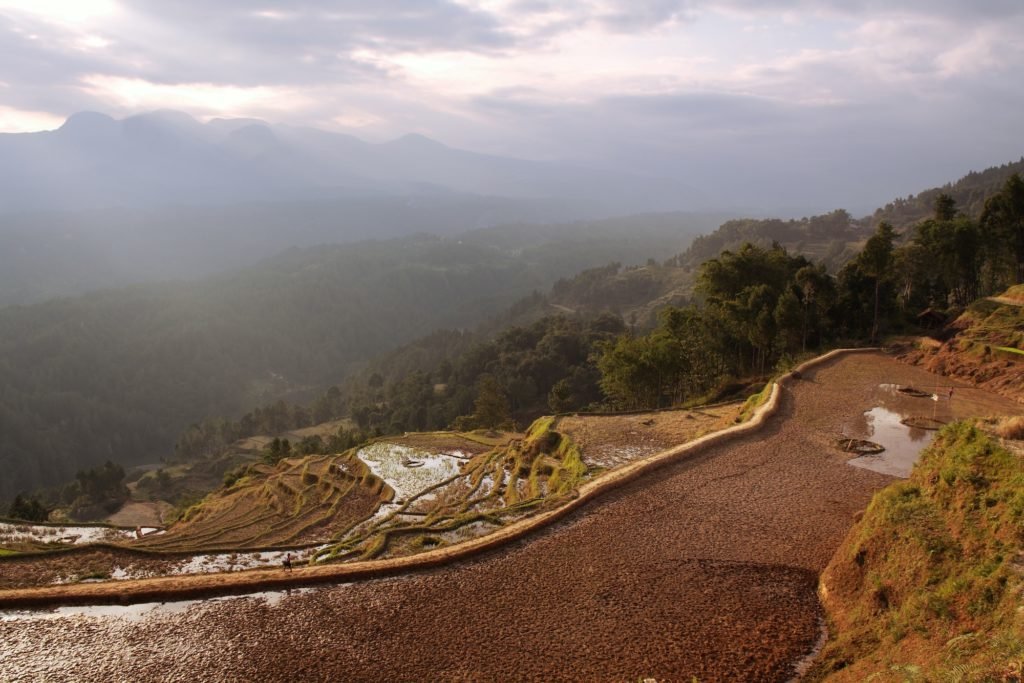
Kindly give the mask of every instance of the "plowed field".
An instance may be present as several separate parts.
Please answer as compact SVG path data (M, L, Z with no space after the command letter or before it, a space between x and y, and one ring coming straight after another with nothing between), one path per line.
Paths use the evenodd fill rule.
M878 403L881 384L927 385L934 377L878 354L847 356L808 373L784 392L781 410L763 429L658 470L606 496L543 532L470 561L393 579L369 581L283 595L215 600L128 618L106 608L94 614L13 615L0 621L0 680L118 680L574 681L701 680L783 681L793 676L795 663L818 640L820 611L815 594L817 577L851 525L853 516L890 477L846 464L847 455L835 448L835 439ZM1000 410L999 400L964 387L963 396Z

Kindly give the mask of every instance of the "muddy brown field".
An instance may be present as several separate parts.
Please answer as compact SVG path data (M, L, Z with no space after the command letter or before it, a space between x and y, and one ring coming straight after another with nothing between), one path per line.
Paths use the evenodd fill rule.
M733 424L733 418L738 415L741 403L732 403L707 409L670 411L624 415L597 415L567 416L559 419L557 429L566 433L582 448L585 460L589 466L611 468L692 440L704 434L721 429Z
M156 680L266 681L289 680L406 681L637 681L647 677L662 681L785 681L819 637L820 610L815 593L818 575L873 492L893 478L848 464L834 442L882 400L880 384L938 384L935 376L877 354L849 355L811 372L784 390L780 411L759 431L721 444L653 472L601 498L549 529L473 560L405 576L302 591L165 606L11 614L0 620L0 680ZM1020 413L1020 407L963 387L963 410Z

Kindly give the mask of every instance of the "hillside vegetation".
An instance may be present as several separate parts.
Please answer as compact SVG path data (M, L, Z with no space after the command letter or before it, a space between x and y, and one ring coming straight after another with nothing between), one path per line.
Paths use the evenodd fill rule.
M1024 464L1019 441L1015 451L1007 450L975 424L957 423L946 427L918 461L908 481L893 484L877 494L859 522L855 525L823 575L821 593L829 615L831 637L810 676L810 680L949 681L1020 680L1024 658L1024 613L1020 609L1024 580Z
M746 380L792 363L798 356L835 344L876 343L885 335L917 326L917 313L928 307L935 316L1014 281L1022 261L1004 245L1024 243L1024 229L1014 216L1024 216L1024 197L1019 176L1012 176L990 199L980 221L961 214L950 196L938 194L932 216L915 225L911 238L901 246L894 228L883 221L865 241L862 250L836 273L774 242L767 248L748 242L702 262L694 271L673 262L626 267L614 262L556 282L548 296L535 293L512 306L505 317L473 333L440 331L391 353L342 385L329 401L318 400L311 413L328 403L354 419L361 429L383 433L473 426L463 422L486 383L505 405L504 416L523 424L547 411L560 412L588 408L649 409L696 401L742 388ZM226 442L222 421L209 420L189 430L197 443ZM494 333L502 323L535 319ZM1017 359L1013 346L1003 346L997 352ZM1009 330L1020 329L1012 319L1001 324ZM838 212L833 218L844 224L848 221Z
M609 236L586 246L569 227L567 239L527 246L514 237L505 245L492 230L453 240L427 236L289 252L251 269L197 283L143 286L0 311L0 462L9 474L0 483L0 497L69 477L75 470L111 459L127 465L158 460L191 423L201 424L183 443L198 443L202 452L261 431L229 428L247 411L285 398L302 404L334 384L340 394L307 410L288 409L287 430L349 415L365 430L385 432L443 428L468 412L486 375L494 378L509 404L510 417L524 424L543 412L577 409L597 403L648 408L697 398L729 379L763 373L799 354L839 340L872 340L902 326L923 308L958 306L1020 279L1024 255L1024 182L1013 175L987 199L980 220L960 212L953 198L940 193L932 212L902 247L894 229L883 221L864 242L864 249L833 274L827 260L816 263L797 251L834 237L844 244L838 260L864 235L842 210L789 225L763 220L749 233L729 223L706 245L751 239L692 265L701 252L627 266L606 255L623 249L622 239ZM392 359L395 367L343 381L361 363L444 326L456 331L437 333ZM653 218L651 251L657 253L674 218ZM572 322L544 320L553 313L583 318ZM472 336L463 332L491 319ZM599 366L614 348L616 359ZM554 283L549 296L535 293ZM637 387L625 395L613 387ZM629 253L639 253L640 236Z
M429 236L289 251L250 269L197 282L137 286L35 305L0 309L0 464L7 475L0 480L0 501L21 491L66 480L78 469L110 459L127 465L153 462L171 453L175 439L188 424L212 415L239 416L254 407L287 397L304 401L340 380L357 364L438 328L472 327L534 289L544 289L562 274L613 259L622 252L619 241L596 241L583 251L572 241L516 250ZM307 426L310 420L284 428Z
M902 359L939 374L959 377L1024 403L1024 305L1024 286L1015 286L1000 296L976 301L937 335L946 340L940 343L927 339L902 354Z
M932 212L936 200L941 193L950 196L966 215L974 219L979 219L984 213L986 202L996 189L1005 184L1012 175L1024 173L1024 158L1017 161L986 169L979 172L972 172L956 181L937 188L932 188L911 196L893 201L875 211L871 219L875 224L885 220L901 231L928 217Z

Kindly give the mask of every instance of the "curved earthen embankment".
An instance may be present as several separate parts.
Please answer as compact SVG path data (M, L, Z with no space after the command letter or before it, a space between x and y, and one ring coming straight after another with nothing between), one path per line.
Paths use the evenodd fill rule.
M836 355L801 370L802 380L782 380L759 428L735 432L723 441L687 452L596 496L547 527L495 549L390 578L336 583L311 590L158 607L96 608L83 613L63 611L38 618L31 613L0 618L0 679L39 680L235 681L316 680L476 681L703 680L782 681L794 675L794 663L811 650L819 635L818 577L873 493L893 479L849 464L835 446L836 437L885 396L881 383L928 385L935 377L878 353ZM957 405L983 393L967 387L957 390Z
M521 539L574 513L592 501L668 464L699 453L760 429L779 409L782 388L804 373L847 354L873 352L878 349L838 349L807 361L772 384L769 397L746 422L704 436L619 468L581 486L572 500L558 508L547 510L509 525L490 534L455 545L404 557L351 563L300 567L286 573L279 568L208 574L180 575L121 581L63 585L0 591L0 607L34 607L65 604L132 603L200 598L217 595L281 589L322 583L355 581L393 576L440 566L487 552ZM111 549L145 554L146 551L98 544ZM88 548L75 548L74 551L83 552Z
M761 428L778 410L781 386L793 380L792 371L773 383L769 397L747 422L702 437L625 466L581 486L574 499L556 509L546 511L519 521L485 536L452 546L405 557L344 564L301 567L285 574L279 569L164 577L105 583L76 584L4 591L0 592L0 607L30 607L60 604L84 604L114 602L121 604L206 597L219 594L271 590L320 583L362 580L397 575L469 558L518 540L571 514L593 500L679 458L695 454ZM875 349L840 349L824 354L801 365L793 372L802 373L845 354L871 351Z

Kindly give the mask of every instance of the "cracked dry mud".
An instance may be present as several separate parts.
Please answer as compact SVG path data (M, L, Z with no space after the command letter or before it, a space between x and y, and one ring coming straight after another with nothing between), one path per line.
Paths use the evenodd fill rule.
M55 615L0 620L0 680L267 681L288 680L405 681L573 681L702 680L785 681L792 676L794 663L811 649L818 636L817 577L872 493L893 479L848 465L833 444L841 429L874 405L879 383L923 383L934 376L877 354L846 356L811 372L785 390L781 410L763 429L658 470L603 497L562 522L517 543L452 566L400 577L302 591L270 601L252 597L208 601L189 608L132 619L113 616ZM965 399L988 401L983 392L964 388Z

